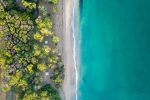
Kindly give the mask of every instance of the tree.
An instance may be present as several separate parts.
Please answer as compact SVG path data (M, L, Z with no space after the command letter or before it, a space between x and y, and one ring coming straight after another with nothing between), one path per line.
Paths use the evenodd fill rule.
M52 29L52 22L49 17L42 18L40 15L36 20L36 23L39 29L43 28Z
M42 35L46 36L47 34L48 36L48 29L46 28L41 28L40 33L41 31Z
M41 91L48 91L48 94L51 99L48 100L61 100L59 95L57 91L49 84L47 84L45 85L41 88Z
M60 85L63 81L62 77L59 75L58 75L53 79L51 80L53 81L55 85Z
M45 71L47 68L45 64L46 63L41 63L37 65L37 69L41 71Z
M56 48L52 48L51 50L52 54L56 54L57 50Z
M51 3L56 4L60 1L57 0L47 0Z
M60 86L60 84L64 81L64 77L62 71L63 71L63 67L56 67L53 71L53 73L51 77L52 81L52 83L53 81L56 86Z
M38 49L34 51L32 52L34 52L34 56L39 56L41 52L42 51Z
M10 89L10 86L6 85L3 87L2 88L2 92L6 93L6 92L10 91L11 87Z
M29 92L31 93L26 92L22 100L39 100L39 97L37 93L35 92Z
M48 91L41 91L40 94L41 97L45 97L48 96Z
M42 42L44 37L40 34L41 33L36 32L33 37L34 37L34 39L39 41Z
M45 16L46 16L48 12L47 13L47 9L43 6L39 6L38 9L39 7L39 11L41 11L42 15Z
M21 77L21 73L17 70L15 74L11 76L10 81L9 79L8 83L9 86L13 86L17 84L18 84L18 82Z
M28 84L26 80L24 79L20 79L18 83L18 86L22 88L22 90L25 90L27 88Z
M51 48L49 46L45 45L43 45L43 48L44 54L48 55L51 50Z
M28 73L33 73L33 66L34 65L30 64L26 67L26 71L30 72Z
M36 8L36 4L35 3L31 3L24 0L21 0L22 5L27 8L31 9L35 9Z
M18 94L20 100L60 100L58 92L52 87L51 87L49 83L47 86L43 86L41 77L42 78L43 78L41 75L43 71L47 70L48 66L55 66L56 69L56 67L58 59L56 51L56 49L52 49L48 46L42 43L45 36L49 36L53 38L54 43L58 43L59 42L59 38L52 32L52 25L53 25L52 21L49 16L43 15L40 18L40 15L37 19L36 16L35 11L39 12L37 8L41 4L40 2L39 4L37 0L20 0L20 2L14 3L13 0L2 0L2 2L0 2L0 37L2 38L3 46L0 45L0 66L2 70L2 74L1 77L3 81L2 90L4 92L6 92L10 90ZM57 0L52 0L53 3L56 3ZM44 8L43 11L46 11L47 8ZM55 48L53 46L55 45L52 45L52 48ZM47 58L50 57L50 59ZM46 3L41 3L44 4Z
M34 57L33 56L31 60L32 64L37 64L38 63L38 59Z
M2 58L0 55L0 67L4 67L5 63L5 58ZM1 53L1 52L0 51L0 53Z
M52 41L55 45L56 44L60 41L59 37L55 36L52 37Z

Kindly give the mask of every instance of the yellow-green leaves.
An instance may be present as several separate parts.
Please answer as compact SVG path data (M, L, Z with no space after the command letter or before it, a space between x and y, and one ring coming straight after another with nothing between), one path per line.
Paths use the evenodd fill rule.
M1 3L0 4L0 12L3 12L4 10L4 9Z
M23 100L38 100L38 94L34 92L26 92L26 93L23 98Z
M50 0L48 1L54 4L56 4L60 1L58 0Z
M18 70L14 76L13 74L8 82L8 85L11 86L16 85L21 77L21 74Z
M52 36L54 33L46 28L41 28L41 30L40 31L43 36L48 36L48 35Z
M45 71L47 68L45 64L46 63L39 63L41 64L37 64L37 69L41 71Z
M44 37L40 34L41 33L36 32L33 37L34 37L34 39L39 41L42 42Z
M42 19L40 15L36 20L36 23L39 30L43 36L51 35L54 33L51 31L52 27L52 22L49 17L43 18Z
M55 36L52 37L52 42L56 44L60 41L59 37Z
M18 86L22 88L24 91L25 89L28 85L27 81L24 79L20 79L18 83Z
M60 58L57 54L56 46L55 46L59 41L60 40L52 30L53 23L49 16L46 16L50 13L45 11L50 8L48 7L46 8L45 5L48 2L41 1L37 2L37 0L19 0L21 1L14 4L13 0L2 0L3 3L2 6L0 1L0 36L2 37L2 41L4 41L4 50L2 47L0 50L0 66L2 70L1 77L3 81L3 86L1 85L3 93L4 92L6 92L12 89L12 91L18 93L19 99L24 100L52 100L56 99L59 100L59 96L57 92L49 84L45 87L42 83L46 80L41 79L43 78L42 73L49 69L53 71L58 67ZM62 81L61 77L59 73L57 73L57 75L53 79L55 83L61 83ZM36 11L41 13L40 10L41 10L43 11L43 15L38 17L36 13ZM52 4L56 4L58 0L51 0ZM35 8L40 8L40 5L43 5L45 8L37 9ZM52 76L50 73L49 78ZM50 15L54 13L52 11ZM7 2L12 2L10 3ZM38 4L37 6L36 3ZM4 9L3 7L4 4ZM18 8L17 10L15 9ZM45 40L45 44L44 43Z
M33 68L32 70L33 66L34 65L30 64L26 67L26 71L30 73L33 73Z
M63 82L63 80L61 76L59 75L52 81L56 84L59 84Z
M52 48L51 50L52 54L56 54L57 50L56 48Z
M24 0L21 0L22 5L27 8L31 9L35 9L36 8L36 4L34 3L28 2Z
M10 86L6 85L3 87L2 88L2 92L6 93L7 92L11 89Z
M48 31L48 29L46 28L41 28L40 33L41 31L42 35L45 35L43 36L47 35Z
M34 57L33 56L31 60L32 64L37 64L38 63L38 59Z
M49 46L45 45L44 44L43 49L44 53L48 55L51 49Z
M40 95L41 97L45 97L48 96L48 92L46 91L41 91Z
M0 68L4 67L5 63L5 59L1 57L0 58Z
M34 51L33 49L34 56L39 56L41 54L41 50L38 44L35 44L34 47Z

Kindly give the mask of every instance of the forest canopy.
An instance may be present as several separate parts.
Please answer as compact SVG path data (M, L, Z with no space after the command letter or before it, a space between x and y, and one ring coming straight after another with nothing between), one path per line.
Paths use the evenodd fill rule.
M3 92L13 91L17 95L19 100L60 100L60 97L58 93L58 87L60 87L64 77L64 71L61 56L58 55L58 51L56 47L57 43L59 43L60 39L52 29L53 27L53 22L51 18L48 14L46 15L40 15L39 11L39 7L42 3L40 2L49 2L49 6L55 6L58 2L58 0L50 0L46 1L40 0L21 0L18 3L17 0L6 0L4 1L0 1L0 42L1 40L0 47L0 67L2 71L1 75L2 81L1 87ZM50 70L51 72L49 78L52 82L45 84L44 81L45 81L42 74ZM45 37L49 37L50 45L45 44L44 41ZM48 9L45 7L46 11Z

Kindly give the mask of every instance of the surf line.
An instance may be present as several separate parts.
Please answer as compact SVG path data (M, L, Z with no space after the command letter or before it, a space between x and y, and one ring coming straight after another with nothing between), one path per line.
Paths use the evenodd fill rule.
M76 5L75 4L75 0L72 0L71 9L71 29L73 41L73 60L75 72L75 100L78 100L77 89L78 91L78 73L77 66L76 55L77 57L76 50L76 33L75 28L76 30L75 26L75 22L76 24L75 19L75 9Z

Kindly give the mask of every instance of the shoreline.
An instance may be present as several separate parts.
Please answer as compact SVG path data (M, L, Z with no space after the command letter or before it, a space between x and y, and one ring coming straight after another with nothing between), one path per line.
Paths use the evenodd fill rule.
M59 89L59 92L62 100L76 100L77 98L77 79L77 73L76 63L75 58L76 60L75 47L75 40L73 32L74 30L72 25L74 25L74 24L71 19L72 19L73 16L72 16L74 12L71 11L73 10L71 6L73 1L69 0L60 0L57 6L58 11L53 17L54 24L55 24L53 29L60 38L60 42L58 43L57 47L59 51L62 55L62 59L64 64L65 76L64 83L62 84L62 88Z
M70 0L64 0L64 7L65 5L64 14L64 19L63 17L64 23L64 54L66 55L63 55L64 60L65 72L65 78L63 86L64 95L65 99L63 100L76 100L76 94L77 96L76 91L76 63L74 57L75 56L74 53L75 53L74 50L75 42L73 36L74 36L73 32L74 32L73 28L74 26L74 22L71 22L73 15L72 17L72 13L75 13L73 12L72 11L72 1Z

